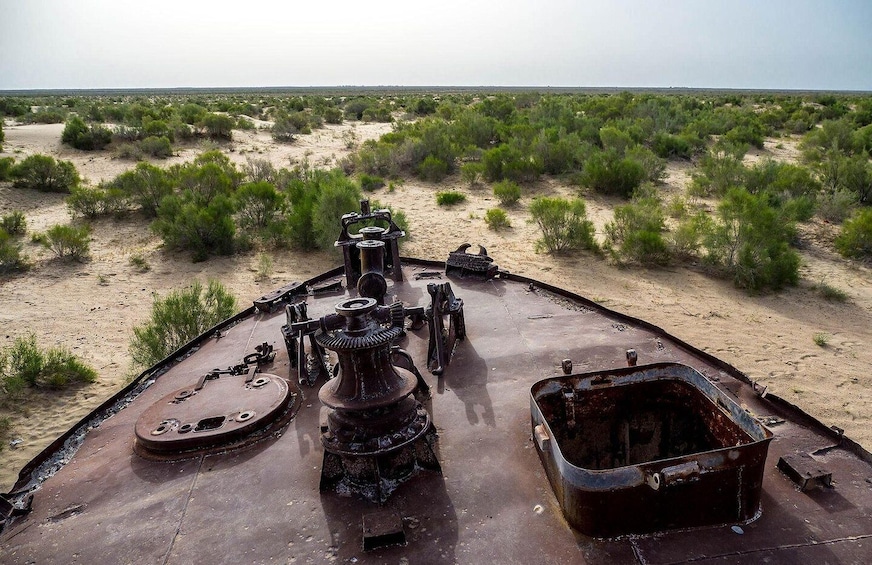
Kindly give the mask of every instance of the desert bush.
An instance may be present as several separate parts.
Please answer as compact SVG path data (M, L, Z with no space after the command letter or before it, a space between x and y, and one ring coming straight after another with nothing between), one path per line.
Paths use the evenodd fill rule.
M821 217L828 221L836 223L841 223L850 216L858 203L858 196L854 193L846 189L839 189L833 192L825 192L820 195L817 200L817 214Z
M471 187L478 186L483 180L485 168L483 164L479 162L468 162L461 165L460 170L461 179Z
M489 181L497 181L505 179L517 182L531 181L536 179L542 171L542 164L531 155L526 154L516 147L504 144L485 151L482 155L482 162L485 168L485 175Z
M118 159L128 159L137 161L142 160L143 154L138 144L134 143L120 143L114 147L114 157Z
M635 160L623 157L614 150L595 153L586 161L581 178L583 183L593 188L598 192L605 194L612 194L629 197L647 176L644 167Z
M4 448L9 441L10 440L13 427L12 426L12 419L7 416L2 416L0 419L0 452L2 452ZM0 383L0 387L3 387L2 383Z
M187 251L191 251L193 262L206 260L210 254L227 255L233 252L236 227L233 218L234 207L230 196L218 195L208 201L204 201L187 189L183 194L166 196L161 202L157 212L157 218L152 225L152 230L162 238L167 248Z
M323 110L322 115L325 122L329 124L341 124L343 115L341 110L335 107L328 107Z
M267 182L276 185L279 179L278 172L269 160L265 159L255 159L249 158L241 168L243 176L245 181L250 183L261 182Z
M29 156L15 165L12 169L12 176L14 180L14 186L39 190L45 192L57 192L66 193L70 192L71 188L79 184L80 178L72 162L66 161L57 161L49 156L36 154Z
M667 159L673 158L690 159L693 153L693 147L687 136L675 135L660 131L657 131L654 135L651 142L651 148L657 156Z
M692 195L707 196L720 196L726 193L729 188L744 186L746 170L742 162L742 157L745 152L743 147L720 144L713 147L711 151L702 157L697 172L692 174L692 181L689 191Z
M835 243L836 248L843 256L851 258L868 258L872 257L872 208L865 208L858 211L848 220L843 225L840 235L836 238Z
M261 229L273 222L282 209L284 202L284 197L273 185L267 182L255 182L241 185L234 194L234 198L240 227L247 228Z
M605 150L612 150L621 155L625 154L628 149L635 144L631 136L626 132L612 126L607 126L600 129L599 133L601 145Z
M276 141L288 143L293 142L301 131L286 115L281 117L277 118L273 125L270 129L272 137Z
M727 132L724 136L726 142L739 146L752 146L758 149L764 149L764 135L765 131L762 125L758 123L750 123L743 125L739 125Z
M56 347L43 350L37 345L35 336L31 334L25 337L17 337L13 344L0 350L0 388L8 393L14 393L29 387L59 389L72 384L96 382L98 373L91 367L79 360L66 348Z
M150 155L159 158L166 158L173 155L172 145L170 139L165 136L155 137L157 136L148 136L139 143L139 147L142 153Z
M153 217L157 215L157 210L162 199L173 193L171 181L165 170L147 163L138 163L134 169L121 174L110 183L111 187L115 189L138 205L148 216Z
M69 258L80 261L86 258L89 252L90 240L90 227L87 225L76 227L72 225L67 225L57 224L48 229L45 234L46 238L44 245L53 251L58 258Z
M4 157L0 159L0 181L7 181L12 179L12 172L15 161L13 157Z
M144 273L150 270L150 266L146 258L140 253L136 253L129 258L129 263L136 271L140 273Z
M12 236L4 229L0 228L0 274L5 274L26 271L29 267L26 257L21 252L22 246L14 240Z
M668 235L668 242L670 255L683 259L693 259L698 257L703 243L712 231L714 225L710 215L703 211L693 214L685 214L680 220L677 226Z
M719 205L713 229L706 239L707 261L721 269L732 278L737 286L753 291L769 288L777 290L786 285L793 285L798 281L799 255L788 246L795 233L794 225L769 204L764 195L753 195L743 188L734 188L728 190L723 200Z
M665 177L666 161L658 156L652 151L646 147L642 146L635 146L627 150L626 157L640 164L645 172L644 180L656 183L662 182Z
M427 155L418 167L418 174L422 179L434 182L438 182L442 180L447 176L449 168L448 164L441 159L433 155Z
M235 122L231 117L223 114L209 113L202 117L197 125L202 128L207 136L212 139L217 139L232 140L232 132Z
M135 365L142 367L149 367L168 357L172 353L193 339L232 315L236 307L236 300L219 281L210 280L206 289L198 280L186 289L173 291L164 297L155 297L149 320L133 329L133 336L130 343L129 351Z
M370 192L378 189L385 186L385 182L383 178L378 176L371 175L364 173L359 176L360 187L363 191Z
M26 232L27 224L24 214L19 211L13 211L0 218L0 229L3 229L8 235L22 235Z
M586 216L586 207L584 201L578 198L569 200L561 198L543 197L537 197L531 202L529 210L532 221L536 222L542 231L543 237L536 242L537 250L545 250L550 253L559 253L571 250L580 249L597 250L598 246L594 238L594 225Z
M466 197L463 193L455 191L441 191L436 193L436 201L439 206L449 206L466 201Z
M497 231L511 227L510 221L505 211L499 208L491 208L486 211L484 218L485 222L490 229Z
M359 210L360 192L356 185L338 171L332 171L320 177L318 184L319 186L313 203L311 221L315 241L320 249L329 250L335 250L333 245L339 232L339 220L343 214Z
M62 142L67 144L75 148L88 151L95 150L101 150L112 141L112 132L103 126L91 124L89 127L80 117L76 116L67 121L61 137Z
M643 264L654 265L666 264L670 258L669 246L663 236L665 229L665 216L662 205L657 199L649 198L634 199L631 203L614 207L614 220L605 226L606 243L618 260L633 261Z
M510 180L504 180L494 184L493 189L493 193L503 206L511 206L517 203L521 196L521 189L519 185Z

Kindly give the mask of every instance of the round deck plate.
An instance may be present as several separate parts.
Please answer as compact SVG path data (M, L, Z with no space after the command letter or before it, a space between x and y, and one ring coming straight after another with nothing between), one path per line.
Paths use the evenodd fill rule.
M178 390L163 397L144 412L136 423L135 430L138 446L155 454L169 454L187 452L232 443L246 436L271 425L285 410L294 399L294 395L290 393L287 381L275 375L258 372L248 384L243 376L223 376L217 379L207 381L199 391L191 387Z

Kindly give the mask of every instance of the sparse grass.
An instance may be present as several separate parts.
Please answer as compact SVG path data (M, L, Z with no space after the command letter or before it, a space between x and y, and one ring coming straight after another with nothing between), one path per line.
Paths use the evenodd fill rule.
M129 260L129 264L139 273L144 273L150 270L150 265L142 254L138 253L131 256Z
M813 335L813 340L815 344L821 347L825 347L829 342L831 336L826 333L817 333Z
M11 345L0 350L0 395L13 395L26 388L39 388L60 389L75 383L91 383L96 381L97 375L95 370L75 357L69 350L63 347L55 347L43 350L37 345L35 336L32 334L25 337L19 337Z
M259 253L257 256L257 266L255 280L259 282L267 282L271 279L273 272L273 260L271 256L265 253Z
M466 201L466 196L462 193L455 191L442 191L436 193L436 201L439 206L451 206Z
M825 300L833 302L839 302L843 303L848 301L849 295L844 291L823 281L816 286L816 289Z
M11 436L12 424L11 418L7 416L2 416L4 417L0 417L0 452L2 452L4 448L8 443Z
M98 280L98 284L102 286L107 286L109 282L109 277L103 274L98 274L97 278Z
M484 219L485 222L491 230L498 231L504 229L510 228L511 224L505 211L499 208L493 208L486 211Z

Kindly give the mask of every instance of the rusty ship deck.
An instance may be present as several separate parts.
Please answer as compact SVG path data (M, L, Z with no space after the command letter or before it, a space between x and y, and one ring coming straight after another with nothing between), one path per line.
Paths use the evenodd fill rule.
M7 499L20 508L33 495L30 513L10 518L0 537L0 560L4 563L477 563L867 563L872 560L872 468L867 451L775 396L762 394L740 371L643 321L612 312L572 293L505 272L488 281L447 279L442 264L403 259L404 282L389 282L388 294L412 306L424 304L429 281L450 281L456 295L463 299L467 338L458 342L449 366L439 378L426 370L427 329L408 331L403 346L417 363L432 392L427 405L438 435L439 473L423 471L401 485L381 506L357 496L318 491L323 452L320 440L321 410L316 387L299 386L280 332L286 317L281 308L271 313L250 308L192 342L175 357L150 370L76 426L27 466ZM572 359L575 373L626 367L625 351L635 348L640 363L680 362L695 368L750 413L768 425L774 435L765 464L760 514L751 521L600 539L579 534L567 524L536 451L531 433L530 388L539 380L562 375L561 360ZM178 461L153 460L134 453L134 426L145 411L162 397L196 382L206 370L233 365L263 341L274 345L278 356L263 371L286 378L293 396L292 419L257 441L238 449L219 449ZM804 491L775 465L782 456L805 456L833 477L831 485ZM373 529L384 515L398 521L406 543L364 551L366 520ZM338 301L356 293L343 288L341 292L304 296L312 318L331 313ZM309 286L343 280L341 267L306 282Z

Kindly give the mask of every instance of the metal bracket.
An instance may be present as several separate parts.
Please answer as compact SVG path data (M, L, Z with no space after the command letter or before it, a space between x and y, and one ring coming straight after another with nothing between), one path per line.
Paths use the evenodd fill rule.
M808 455L783 455L779 460L777 464L777 468L782 471L785 475L797 484L802 492L806 492L815 488L827 488L832 487L832 473Z
M307 325L306 322L314 322L307 316L307 303L302 301L286 306L286 324L281 329L288 353L291 367L298 369L298 383L313 386L322 375L326 380L332 377L332 370L328 365L326 352L315 340L314 329L303 327ZM305 338L308 334L310 342L309 353L306 352ZM295 323L299 329L294 329Z
M428 367L433 374L441 375L449 363L456 341L465 339L466 333L462 299L455 297L451 285L447 283L429 283L427 288L431 298L431 304L425 309L425 315L429 326ZM449 317L448 329L445 326L445 316Z

